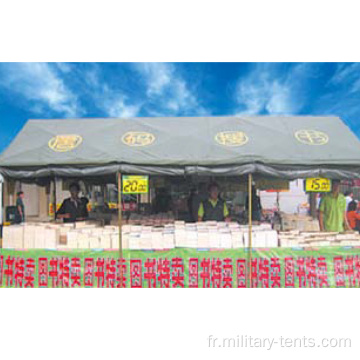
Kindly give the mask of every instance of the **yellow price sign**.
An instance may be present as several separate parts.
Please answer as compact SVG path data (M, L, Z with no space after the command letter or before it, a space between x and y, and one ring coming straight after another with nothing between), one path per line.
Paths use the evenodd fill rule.
M123 194L139 194L148 193L149 183L149 177L147 176L123 176L122 181L122 186Z
M306 192L330 192L331 190L331 181L330 179L322 178L310 178L306 179Z

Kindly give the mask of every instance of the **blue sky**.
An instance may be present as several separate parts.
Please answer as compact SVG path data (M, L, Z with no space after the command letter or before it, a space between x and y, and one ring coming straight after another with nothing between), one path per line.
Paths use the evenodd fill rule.
M339 115L360 138L360 63L0 63L0 152L8 145L28 119L37 118L126 117L145 116L185 116L258 114Z

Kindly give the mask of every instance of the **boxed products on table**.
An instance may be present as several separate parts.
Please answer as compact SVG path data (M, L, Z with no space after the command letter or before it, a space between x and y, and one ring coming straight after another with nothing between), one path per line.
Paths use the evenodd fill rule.
M173 224L175 220L173 214L171 213L162 213L150 215L145 215L134 213L132 213L126 221L127 224L134 225L160 226L163 226L169 224Z
M281 247L302 247L325 246L360 246L360 234L357 232L348 232L344 233L330 232L302 232L298 230L291 230L293 231L281 232L279 234L279 241Z
M178 221L175 224L175 243L176 247L205 248L242 248L248 246L249 241L248 236L248 226L240 225L236 223L231 223L211 221L190 224ZM264 225L252 226L252 247L277 247L278 243L277 232L271 229L271 224L262 224Z
M303 214L289 214L281 213L282 222L282 226L281 230L286 231L294 230L298 230L306 232L316 232L320 231L319 224L318 220L313 218L310 216Z
M166 224L162 226L138 225L125 224L122 228L122 243L124 249L139 250L157 250L177 248L219 249L242 248L249 246L249 226L230 223L212 221L195 223L186 223L182 221L175 221L174 224ZM99 223L83 222L74 224L30 223L3 227L3 248L28 249L119 249L119 232L117 226L100 226ZM268 224L252 226L252 247L257 248L290 247L333 246L360 246L360 235L356 232L343 233L293 230L277 232Z
M200 248L242 248L248 245L248 227L233 223L217 222L213 221L197 223L186 223L182 221L176 221L172 224L166 224L162 226L138 225L126 224L122 226L122 243L124 249L138 250L145 249L151 250L170 249L177 247ZM119 249L119 237L118 226L100 226L96 223L86 222L72 224L32 223L11 226L4 228L3 248L46 249ZM276 231L272 230L270 225L253 226L252 247L278 247L278 240Z

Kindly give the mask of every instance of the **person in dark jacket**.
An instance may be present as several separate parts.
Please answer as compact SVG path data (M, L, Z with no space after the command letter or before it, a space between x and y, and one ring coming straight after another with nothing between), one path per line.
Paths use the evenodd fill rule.
M196 188L192 188L190 192L189 199L188 197L187 203L190 221L192 222L196 222L197 220L197 213L198 207L194 209L195 201L195 200L198 196L198 192Z
M15 217L15 223L18 224L19 224L25 221L25 208L23 200L24 198L24 192L20 191L17 194L16 206Z
M205 221L228 221L230 220L229 216L229 212L226 205L225 201L219 198L219 186L215 183L211 183L208 188L209 193L209 197L206 201L201 202L198 210L198 222Z
M161 189L158 189L155 196L153 209L156 214L162 213L166 213L170 211L171 211L171 204L172 200L171 196L168 191L164 188L159 188Z
M262 209L260 198L256 193L256 189L255 186L252 186L252 221L256 222L260 222L261 221ZM247 195L246 200L246 202L245 207L248 212L249 210L249 198Z
M87 205L89 201L86 197L79 198L80 186L76 183L72 183L69 188L71 197L64 200L59 210L57 211L56 216L57 219L63 219L64 223L68 223L85 220L88 218L88 214Z

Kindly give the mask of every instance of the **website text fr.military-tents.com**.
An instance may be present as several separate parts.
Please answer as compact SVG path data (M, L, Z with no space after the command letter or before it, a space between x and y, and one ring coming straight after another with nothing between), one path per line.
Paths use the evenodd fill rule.
M304 337L286 337L282 336L276 337L258 337L247 335L238 335L234 337L217 337L211 334L207 339L208 348L257 348L269 350L276 348L343 348L352 348L352 342L350 338L315 338L303 336Z

